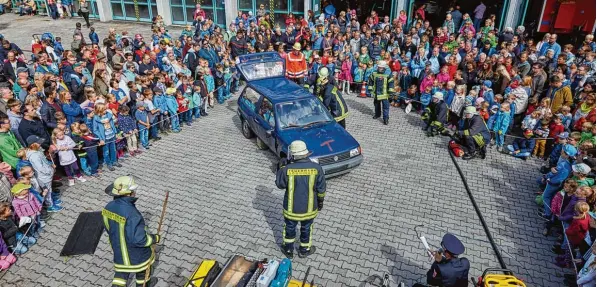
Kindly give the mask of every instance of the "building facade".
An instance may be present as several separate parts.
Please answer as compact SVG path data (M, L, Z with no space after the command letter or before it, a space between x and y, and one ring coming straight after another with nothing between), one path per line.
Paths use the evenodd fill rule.
M267 12L271 12L270 7L273 5L274 21L284 27L285 16L291 13L298 17L307 15L308 11L312 10L316 16L326 12L322 7L326 5L327 0L172 0L92 0L93 6L92 15L103 21L117 20L149 22L156 15L161 15L167 25L186 25L192 23L193 13L198 3L201 7L214 22L223 27L233 23L239 12L247 13L251 11L255 14L260 5L265 5ZM401 11L405 11L411 20L418 7L423 4L428 4L427 11L431 18L435 17L440 24L448 8L448 1L404 0L345 0L336 2L336 11L345 10L349 7L354 7L362 21L373 10L377 11L380 16L388 15L392 19L398 16ZM487 7L486 17L490 14L495 14L499 28L516 26L525 23L529 2L537 2L537 0L485 0ZM462 11L472 11L479 1L460 1ZM550 0L538 0L544 2Z

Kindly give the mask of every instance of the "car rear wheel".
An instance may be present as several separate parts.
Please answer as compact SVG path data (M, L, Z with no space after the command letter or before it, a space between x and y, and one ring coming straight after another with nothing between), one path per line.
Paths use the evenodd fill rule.
M256 139L256 143L257 147L261 150L265 150L269 148L267 146L258 136Z
M243 119L241 121L242 133L245 138L250 139L254 137L255 137L255 135L251 129L247 121Z

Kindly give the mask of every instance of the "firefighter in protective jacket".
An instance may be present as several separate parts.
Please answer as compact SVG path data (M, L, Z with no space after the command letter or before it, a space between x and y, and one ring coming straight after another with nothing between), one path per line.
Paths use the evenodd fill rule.
M388 66L386 62L382 60L378 64L377 71L373 72L369 78L367 85L370 92L374 97L375 114L372 119L378 119L381 115L382 107L383 105L383 121L386 126L389 120L389 95L395 93L394 86L394 81L392 76L385 73Z
M490 133L482 117L478 115L475 106L467 106L464 111L464 122L462 129L458 130L455 135L459 138L458 143L462 145L466 153L461 157L465 160L469 160L478 157L485 160L486 152L486 145L490 140Z
M295 43L293 47L293 51L287 54L286 59L286 77L300 85L304 85L304 80L307 75L307 66L306 59L304 55L301 51L301 47L300 43Z
M427 107L422 117L426 124L426 125L422 130L427 131L426 136L435 136L440 133L446 135L449 133L445 126L448 124L449 109L448 106L444 101L444 95L440 92L436 92L433 96L432 100L432 104Z
M289 151L291 156L291 163L279 169L276 176L276 184L278 188L286 190L283 203L283 214L285 222L283 232L283 242L282 251L289 258L293 257L296 228L300 221L300 238L299 257L303 258L314 253L316 248L312 244L312 229L314 220L318 213L323 207L326 186L325 175L323 170L320 165L309 160L310 153L304 141L292 141L289 147Z
M150 279L145 284L146 270L151 267L155 259L155 254L150 245L158 243L160 239L158 235L154 235L147 232L145 223L141 214L138 210L135 205L136 200L135 191L137 187L132 176L123 176L116 179L111 187L111 192L114 198L102 211L105 228L108 234L110 243L114 253L114 264L115 274L112 282L112 286L126 286L127 280L131 273L135 274L136 282L136 286L153 286L157 283L157 279Z
M342 127L346 128L346 122L345 120L348 115L348 108L341 94L338 90L336 86L329 81L329 77L323 76L321 78L319 92L320 93L318 96L324 105L330 112L334 118ZM322 68L322 70L325 69L327 70L327 68Z

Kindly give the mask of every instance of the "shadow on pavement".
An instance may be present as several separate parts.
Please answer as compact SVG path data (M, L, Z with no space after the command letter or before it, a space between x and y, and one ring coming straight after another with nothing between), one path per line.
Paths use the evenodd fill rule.
M255 187L256 193L252 203L254 208L261 211L265 219L272 231L277 245L281 246L283 241L282 236L282 228L283 224L282 217L282 198L277 197L273 192L272 188L261 185Z
M374 112L372 106L374 105L369 106L363 103L356 101L353 99L349 98L345 98L345 102L348 104L351 109L354 109L364 114L372 116L374 115Z

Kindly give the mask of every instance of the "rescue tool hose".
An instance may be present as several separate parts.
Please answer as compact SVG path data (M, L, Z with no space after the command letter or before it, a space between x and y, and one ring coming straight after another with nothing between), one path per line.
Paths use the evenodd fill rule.
M166 212L167 205L169 197L169 191L166 191L166 193L162 208L160 219L158 224L157 233L158 237L160 234L162 225ZM143 285L143 287L145 287L150 276L150 271L152 266L150 264L146 270ZM157 244L157 242L151 245L152 253L156 252L155 251L155 244Z
M454 165L456 168L463 183L468 195L471 202L480 220L486 235L499 262L502 269L508 269L504 261L500 251L492 236L490 231L479 208L473 195L468 185L466 178L463 173L450 148L448 148L448 152Z

